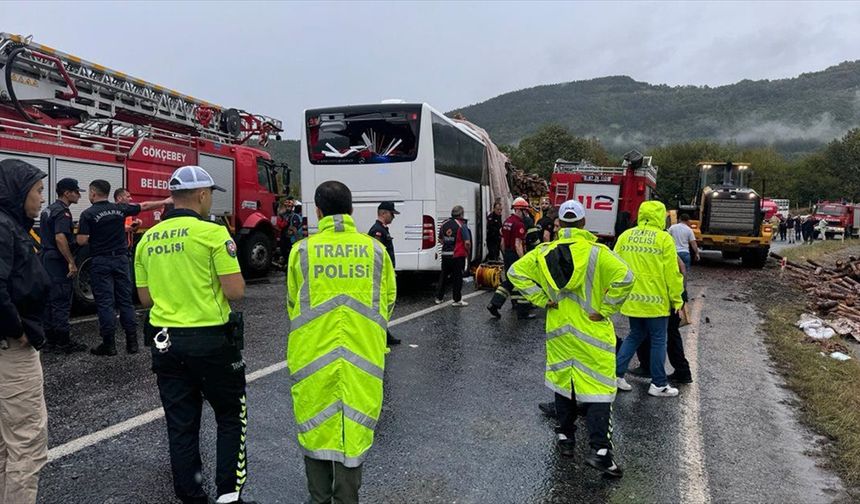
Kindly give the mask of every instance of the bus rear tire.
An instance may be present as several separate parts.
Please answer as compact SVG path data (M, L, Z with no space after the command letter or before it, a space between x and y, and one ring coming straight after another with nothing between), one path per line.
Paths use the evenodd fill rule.
M265 276L268 272L273 258L273 242L272 238L262 231L255 230L242 239L239 246L239 261L244 276L248 278L257 278Z

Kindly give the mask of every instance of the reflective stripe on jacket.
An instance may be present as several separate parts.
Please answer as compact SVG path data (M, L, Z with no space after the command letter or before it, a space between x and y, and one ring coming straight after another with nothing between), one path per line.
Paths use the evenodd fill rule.
M621 313L629 317L650 318L669 316L670 308L677 310L682 306L683 276L680 271L674 241L670 234L664 230L666 214L664 203L656 201L647 201L640 204L637 227L629 229L620 235L615 246L615 251L630 267L636 275L636 281L632 291L621 309Z
M606 246L596 243L596 237L588 231L574 228L562 228L557 241L542 244L516 262L509 270L508 277L515 287L533 304L544 308L549 300L558 302L558 308L546 310L546 354L545 385L556 393L572 399L574 390L577 402L613 402L616 392L615 355L616 335L610 317L624 301L634 282L633 274L625 263ZM568 247L573 273L559 286L559 262L563 260L561 247ZM604 320L597 322L588 319L589 313L598 313L604 316Z
M333 215L320 220L318 233L298 242L291 251L287 277L288 296L287 307L291 325L287 351L287 363L292 382L291 392L300 445L304 454L312 459L338 461L348 467L358 467L363 461L373 441L375 427L382 407L384 358L387 324L394 307L396 292L394 272L390 258L379 241L356 230L352 218L347 215Z

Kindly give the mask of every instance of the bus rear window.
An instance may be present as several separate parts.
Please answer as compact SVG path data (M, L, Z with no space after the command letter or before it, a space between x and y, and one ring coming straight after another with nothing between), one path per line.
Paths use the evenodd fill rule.
M416 160L420 119L420 108L413 109L368 111L307 113L307 123L308 154L312 164L352 164L406 162Z

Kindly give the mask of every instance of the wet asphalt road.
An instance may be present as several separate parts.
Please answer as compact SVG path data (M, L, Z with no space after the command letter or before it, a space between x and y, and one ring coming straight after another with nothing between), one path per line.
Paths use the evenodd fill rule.
M576 459L561 459L554 449L553 421L542 417L535 405L552 397L543 384L544 351L542 319L519 322L506 310L502 320L491 319L484 308L490 293L479 293L465 309L446 307L406 320L391 329L405 344L394 348L386 363L385 401L375 444L365 466L362 501L383 503L750 502L814 503L848 499L837 477L818 467L814 452L819 440L797 424L791 405L793 399L770 366L757 324L750 283L774 271L754 272L708 259L693 271L690 283L693 324L683 331L695 378L675 400L650 398L645 380L631 377L634 392L620 394L614 406L614 443L625 477L619 481L606 480L584 464L587 444L581 435ZM82 354L66 357L43 355L52 455L71 446L72 453L51 461L42 474L40 503L174 503L163 417L91 444L80 439L160 407L147 354L106 359ZM286 370L273 370L248 385L250 475L244 496L265 503L297 503L306 498L303 464L297 447ZM249 286L246 299L237 307L246 312L247 336L245 355L249 373L283 361L286 336L282 277L272 277L268 282ZM426 278L403 278L395 319L432 307L433 291ZM214 461L214 422L208 409L204 415L202 450L210 490ZM94 321L75 324L75 336L92 346L97 333ZM627 327L621 319L615 326L622 337Z

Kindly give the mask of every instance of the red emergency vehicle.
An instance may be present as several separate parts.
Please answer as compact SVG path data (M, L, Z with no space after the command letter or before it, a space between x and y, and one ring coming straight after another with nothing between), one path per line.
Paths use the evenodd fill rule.
M825 233L827 240L841 235L849 238L857 234L860 228L857 221L860 220L860 209L856 204L848 202L844 201L819 201L815 206L813 216L816 221L826 221L826 226Z
M237 238L239 258L245 275L264 275L271 263L277 234L275 229L277 197L289 182L289 171L285 165L275 165L267 152L244 144L253 140L262 146L281 130L281 121L235 109L227 109L118 72L12 34L0 33L0 159L17 158L31 163L49 174L45 192L47 204L55 199L54 184L63 177L76 178L84 189L94 179L106 179L113 188L127 187L136 202L167 197L168 176L179 166L194 164L204 167L227 192L214 194L211 219L223 222ZM81 271L75 289L78 301L91 299L87 278L87 252L85 247L76 253ZM140 233L160 219L161 212L143 212ZM90 204L84 194L79 204L70 207L75 221Z
M652 165L652 158L635 151L625 154L621 166L613 167L596 166L586 161L572 162L560 159L556 161L550 181L550 197L552 205L558 207L566 200L577 199L583 204L586 210L586 228L606 241L613 241L620 232L630 227L637 219L639 206L642 202L652 199L656 185L657 167Z

